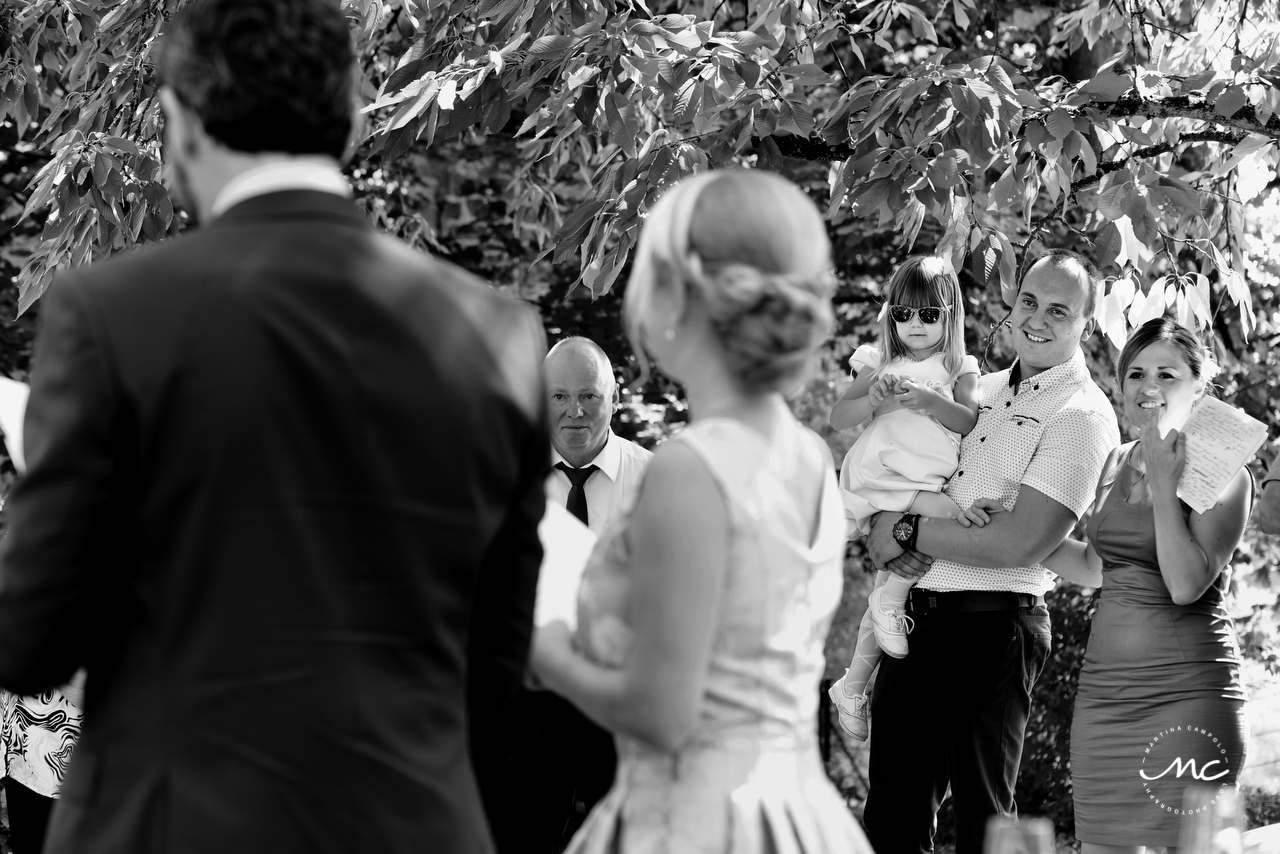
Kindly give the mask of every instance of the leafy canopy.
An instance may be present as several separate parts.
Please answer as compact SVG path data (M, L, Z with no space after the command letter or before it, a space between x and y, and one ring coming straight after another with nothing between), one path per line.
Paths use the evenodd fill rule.
M646 212L666 186L688 173L733 163L774 169L787 157L829 163L828 214L834 225L855 217L895 231L909 248L925 226L940 230L936 249L1008 297L1034 243L1071 241L1088 246L1112 274L1102 325L1118 346L1131 327L1168 309L1198 328L1211 322L1225 295L1238 306L1239 330L1246 335L1255 321L1246 277L1274 282L1275 261L1265 252L1247 261L1245 210L1275 178L1280 134L1280 29L1275 2L1092 0L1074 6L889 0L702 0L682 3L635 0L342 0L361 41L368 136L359 155L393 162L411 149L468 132L515 133L520 161L509 188L513 216L554 261L577 261L579 281L598 295L611 287L624 266ZM6 38L0 58L0 117L13 121L20 139L53 155L34 179L23 214L43 217L43 230L20 275L20 310L39 298L54 270L178 230L180 222L159 179L158 112L149 51L180 0L120 3L97 0L36 0L1 12Z

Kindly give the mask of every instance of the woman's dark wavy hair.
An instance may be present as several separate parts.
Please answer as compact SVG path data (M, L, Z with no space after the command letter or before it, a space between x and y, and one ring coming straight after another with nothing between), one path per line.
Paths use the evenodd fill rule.
M207 133L222 144L239 152L275 152L342 156L351 130L354 53L349 28L336 0L195 0L175 15L158 49L157 75L201 121Z

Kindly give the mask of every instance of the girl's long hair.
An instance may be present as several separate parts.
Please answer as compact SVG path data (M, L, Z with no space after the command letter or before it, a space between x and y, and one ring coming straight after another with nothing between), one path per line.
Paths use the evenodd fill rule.
M934 255L914 255L907 258L893 274L885 290L885 303L880 316L882 362L877 374L893 359L910 356L910 350L901 339L889 311L889 305L901 305L919 308L934 306L947 308L939 322L943 324L943 335L939 348L943 363L953 382L960 369L964 355L964 315L963 300L957 276L949 261Z

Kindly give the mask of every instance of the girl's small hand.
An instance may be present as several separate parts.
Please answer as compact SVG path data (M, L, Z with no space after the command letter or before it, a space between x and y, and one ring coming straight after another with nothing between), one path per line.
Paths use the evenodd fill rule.
M868 391L868 396L873 408L878 408L883 401L892 394L898 382L896 376L885 374L879 377L873 382Z
M896 398L897 402L906 408L917 411L926 411L942 397L929 387L909 379L904 379L899 383Z
M530 656L530 667L541 682L549 686L556 684L555 676L563 667L563 663L575 654L572 644L572 632L563 620L555 620L544 626L536 629L532 641Z
M983 527L989 522L992 514L1004 511L1004 507L998 500L991 498L980 498L973 502L957 521L964 527L976 526Z
M1160 437L1157 419L1153 418L1142 426L1140 436L1140 453L1150 488L1154 491L1164 491L1175 492L1186 462L1185 436L1175 429L1171 429L1165 437Z

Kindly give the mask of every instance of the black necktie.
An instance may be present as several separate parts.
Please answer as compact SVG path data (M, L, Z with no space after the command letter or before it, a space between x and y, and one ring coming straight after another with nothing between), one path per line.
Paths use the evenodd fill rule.
M570 513L577 517L584 525L588 524L588 512L584 486L589 477L599 468L594 464L579 468L572 468L562 461L555 466L567 475L571 483L566 506Z

